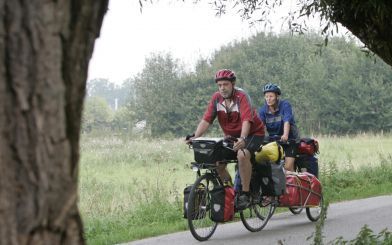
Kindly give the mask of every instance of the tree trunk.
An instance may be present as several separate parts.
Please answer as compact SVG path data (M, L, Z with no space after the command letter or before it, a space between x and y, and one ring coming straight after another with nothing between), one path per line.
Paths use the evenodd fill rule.
M30 0L0 0L0 161L0 244L84 244L82 224L77 206L78 194L77 183L78 179L79 137L82 107L89 60L92 54L95 39L98 35L109 0L60 0L56 1Z

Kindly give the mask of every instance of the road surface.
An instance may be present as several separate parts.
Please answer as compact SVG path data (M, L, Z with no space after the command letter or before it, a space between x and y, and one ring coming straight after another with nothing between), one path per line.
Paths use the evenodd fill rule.
M189 231L170 234L123 244L132 245L153 244L166 245L187 244L224 244L248 245L262 244L264 245L273 244L298 245L311 244L307 239L315 230L315 223L308 221L305 210L300 215L294 215L289 212L277 214L273 216L267 225L262 231L254 233L247 231L241 222L218 225L217 229L211 238L207 241L201 243L194 239ZM354 239L362 227L367 224L376 234L385 228L392 232L392 195L389 195L332 204L328 208L327 218L323 232L325 242L330 242L341 235L346 240Z

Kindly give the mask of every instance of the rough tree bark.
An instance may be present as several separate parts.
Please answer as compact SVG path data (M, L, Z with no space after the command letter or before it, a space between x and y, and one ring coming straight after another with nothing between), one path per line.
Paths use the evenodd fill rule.
M77 189L79 150L79 134L83 101L89 60L92 54L94 43L99 33L103 18L107 8L108 0L0 0L0 183L0 244L84 244L83 229L77 206L78 193Z

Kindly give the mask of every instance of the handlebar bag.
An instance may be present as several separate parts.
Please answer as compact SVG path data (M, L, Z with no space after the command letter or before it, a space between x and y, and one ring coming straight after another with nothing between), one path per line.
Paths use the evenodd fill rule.
M216 222L225 222L233 220L234 216L234 197L235 195L234 188L230 186L220 186L216 188L214 188L211 192L211 213L210 211L211 216L210 219Z
M192 146L193 148L195 161L201 163L214 163L218 161L222 158L221 156L222 140L220 139L214 139L212 138L208 139L204 139L198 138L192 141Z
M236 160L236 153L230 150L223 147L223 138L214 138L200 137L192 140L192 145L194 153L194 158L196 162L201 163L216 163L217 161L232 160Z

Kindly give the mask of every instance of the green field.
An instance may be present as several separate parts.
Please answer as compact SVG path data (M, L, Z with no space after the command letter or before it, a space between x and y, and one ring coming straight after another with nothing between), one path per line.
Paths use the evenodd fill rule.
M186 229L186 223L182 216L182 191L185 186L192 183L195 179L195 175L188 166L193 159L193 152L184 144L182 139L166 140L134 139L130 140L126 137L115 136L107 137L93 137L83 136L81 146L80 181L80 197L79 206L85 226L85 234L88 244L113 244ZM383 194L392 193L392 137L380 135L364 135L337 137L318 137L320 145L320 152L319 159L321 178L325 188L325 194L329 201L337 201Z

